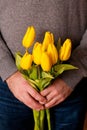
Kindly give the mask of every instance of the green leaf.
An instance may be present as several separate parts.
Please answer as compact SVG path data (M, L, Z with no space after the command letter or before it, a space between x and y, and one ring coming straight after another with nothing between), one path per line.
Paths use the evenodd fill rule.
M28 81L30 85L38 91L39 90L38 87L38 82L37 84L36 80L30 79L27 75L23 74L23 77Z
M20 69L21 71L20 63L22 56L19 52L17 54L16 52L15 59L16 65L19 71Z
M48 78L53 79L54 77L50 74L52 73L49 73L42 71L42 78Z
M38 78L38 72L37 74L38 71L36 66L32 66L32 68L31 68L29 77L34 80Z
M42 90L50 84L52 79L50 78L46 78L42 79L39 79L38 82L38 87L40 90L41 91Z
M56 65L52 68L52 72L55 77L56 77L61 74L65 71L67 70L78 69L78 68L72 65L68 64L58 64L60 65Z

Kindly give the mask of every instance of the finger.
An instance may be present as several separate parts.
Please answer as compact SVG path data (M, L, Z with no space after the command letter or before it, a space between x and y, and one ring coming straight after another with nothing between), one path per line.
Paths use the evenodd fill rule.
M45 97L45 96L50 95L48 94L52 92L52 88L54 87L50 86L48 87L39 93L41 94L41 95Z
M56 97L56 99L59 95L58 91L56 91L56 89L52 91L46 96L47 102L48 102Z
M30 95L27 93L23 94L21 97L21 101L26 105L32 109L39 110L37 111L44 109L44 107L38 102Z
M51 106L55 106L56 100L57 102L56 98L53 99L49 101L49 102L45 104L45 108L47 109L53 107Z
M63 101L63 100L60 96L57 98L53 98L52 100L45 104L45 109L48 109L56 105L57 105Z
M43 102L41 103L44 104L46 103L46 98L44 97L32 87L30 86L29 85L27 92L28 90L28 92L33 98L39 102Z
M51 99L53 100L48 101L45 105L46 110L48 108L50 108L62 102L66 99L67 95L66 97L65 93L61 94L60 94L56 96L53 96L55 97Z

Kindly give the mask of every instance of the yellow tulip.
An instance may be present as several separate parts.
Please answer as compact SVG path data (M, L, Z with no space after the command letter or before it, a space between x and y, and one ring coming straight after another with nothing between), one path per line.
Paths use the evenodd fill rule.
M50 57L52 64L53 65L57 63L58 59L58 52L54 44L49 44L47 50L47 52Z
M63 42L63 47L62 45L59 51L59 58L61 61L65 61L69 59L71 54L71 49L72 45L71 44L71 40L70 39L66 39L64 43Z
M26 48L27 48L31 47L34 41L36 33L35 34L35 30L33 26L32 26L28 27L28 28L24 36L22 41L22 45Z
M53 33L47 32L46 31L45 36L43 42L43 46L42 50L45 51L48 47L49 44L54 44L54 38Z
M38 42L36 42L33 48L33 60L35 64L39 65L41 62L42 49L42 44Z
M31 69L30 68L32 64L33 58L33 56L32 55L27 52L26 52L22 58L20 64L21 68L25 70Z
M52 66L52 65L49 55L48 56L47 52L43 52L42 54L41 61L41 66L44 71L50 71L50 70Z

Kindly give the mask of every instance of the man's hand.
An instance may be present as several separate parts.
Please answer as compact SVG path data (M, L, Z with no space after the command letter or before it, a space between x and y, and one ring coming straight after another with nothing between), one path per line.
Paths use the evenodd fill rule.
M29 107L33 109L38 110L44 109L43 105L46 101L47 100L31 86L29 84L27 80L23 78L22 74L20 72L16 72L16 73L11 76L11 77L6 80L7 83L9 88L16 98L20 100L22 102Z
M63 101L71 94L72 90L68 85L67 87L67 84L62 80L58 78L59 79L57 79L52 83L54 84L52 84L41 92L41 95L45 97L46 97L47 101L46 105L45 103L45 108L47 109L52 107L62 102Z

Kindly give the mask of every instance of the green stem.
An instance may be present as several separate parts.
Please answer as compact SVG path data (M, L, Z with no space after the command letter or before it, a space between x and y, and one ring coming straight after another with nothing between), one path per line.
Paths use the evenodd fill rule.
M47 120L48 124L48 130L51 130L51 124L50 117L50 113L49 109L46 109Z
M33 110L34 122L35 120L34 130L41 130L40 127L40 111Z
M40 110L40 130L44 130L44 120L45 114L45 110Z
M41 110L39 111L33 110L34 122L35 120L34 130L44 130L44 122L45 110Z

